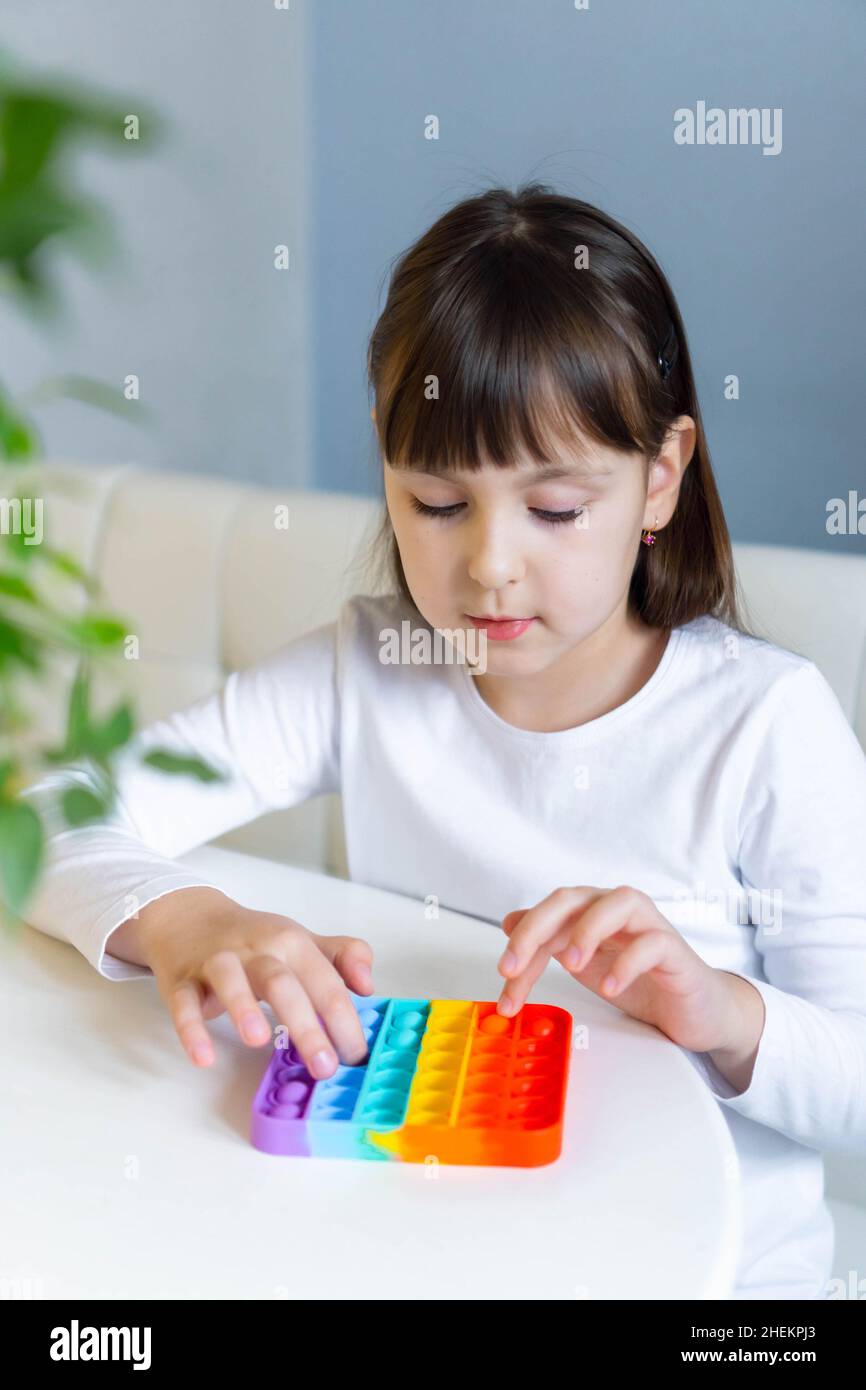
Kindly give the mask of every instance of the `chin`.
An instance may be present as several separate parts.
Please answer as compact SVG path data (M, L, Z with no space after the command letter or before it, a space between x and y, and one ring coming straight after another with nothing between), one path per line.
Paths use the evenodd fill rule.
M488 642L485 674L494 675L527 677L539 674L544 668L545 664L536 657L530 657L525 653L499 651L500 644L496 644L497 649L493 652L494 643Z

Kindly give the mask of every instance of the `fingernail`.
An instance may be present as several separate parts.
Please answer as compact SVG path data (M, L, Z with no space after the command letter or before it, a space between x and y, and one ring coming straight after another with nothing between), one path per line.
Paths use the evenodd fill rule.
M316 1053L312 1060L312 1069L314 1073L320 1080L331 1075L336 1065L336 1059L331 1052L323 1049Z
M515 969L518 964L516 954L507 950L501 961L501 968L503 972L508 973Z
M249 1043L263 1042L269 1034L269 1030L263 1019L252 1011L242 1016L240 1023L241 1033L244 1040Z
M372 985L372 977L370 969L366 964L358 964L356 972L362 984Z
M614 975L607 975L602 982L602 989L606 992L611 992L615 990L617 986L617 981Z
M497 1007L499 1012L505 1014L510 1015L513 1011L513 1002L509 996L502 996L499 1001Z
M212 1050L207 1043L201 1042L194 1045L192 1052L193 1060L200 1065L206 1065L210 1062L212 1055Z
M573 945L568 947L563 957L566 967L570 969L576 968L581 959L582 953L579 947Z

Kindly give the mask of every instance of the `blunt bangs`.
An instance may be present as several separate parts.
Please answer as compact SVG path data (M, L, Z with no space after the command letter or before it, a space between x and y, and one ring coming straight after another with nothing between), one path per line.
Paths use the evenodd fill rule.
M461 260L450 283L434 298L424 297L405 356L396 354L384 372L376 394L376 419L383 456L392 468L412 467L436 474L456 468L475 472L484 466L513 467L525 457L537 464L562 457L563 449L581 456L592 444L653 457L665 438L664 412L653 412L649 353L641 348L637 326L632 338L623 335L605 314L605 305L592 302L599 285L587 272L572 268L572 254L541 253L521 238L504 235Z

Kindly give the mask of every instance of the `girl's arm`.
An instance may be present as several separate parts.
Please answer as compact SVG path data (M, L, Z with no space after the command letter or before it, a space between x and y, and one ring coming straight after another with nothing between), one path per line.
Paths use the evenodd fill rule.
M748 1088L742 1092L717 1069L710 1054L689 1053L720 1100L734 1110L816 1149L866 1154L866 758L831 687L812 662L797 668L782 686L777 711L743 794L739 867L745 887L764 908L764 924L756 927L755 945L762 955L766 980L742 975L762 994L766 1016Z
M117 762L118 801L110 820L76 829L66 829L57 804L58 793L72 785L92 786L91 774L85 762L44 776L23 794L42 814L49 836L44 874L24 914L30 925L75 945L105 978L120 979L151 974L147 966L117 959L104 951L109 935L152 901L181 888L214 886L176 862L174 857L272 810L294 805L314 796L339 790L339 703L336 685L339 620L302 635L270 657L227 678L222 689L145 728L123 752ZM155 748L196 755L226 773L226 781L203 783L190 776L168 775L141 764L141 754Z

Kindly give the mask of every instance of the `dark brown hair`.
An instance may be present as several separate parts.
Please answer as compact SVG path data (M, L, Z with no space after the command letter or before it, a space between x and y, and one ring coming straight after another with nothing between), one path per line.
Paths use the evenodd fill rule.
M596 207L533 182L516 191L496 187L452 206L398 259L391 276L386 303L369 340L368 375L380 450L391 466L462 467L474 472L486 463L512 467L521 446L539 463L550 457L551 428L562 438L589 438L604 446L642 455L649 468L678 415L691 415L697 428L693 457L683 476L676 511L652 548L639 543L629 594L629 608L653 628L670 628L709 613L743 632L729 535L711 466L683 323L671 287L656 260L635 235ZM386 507L373 551L399 593L413 606ZM429 383L435 377L440 395L431 401Z

